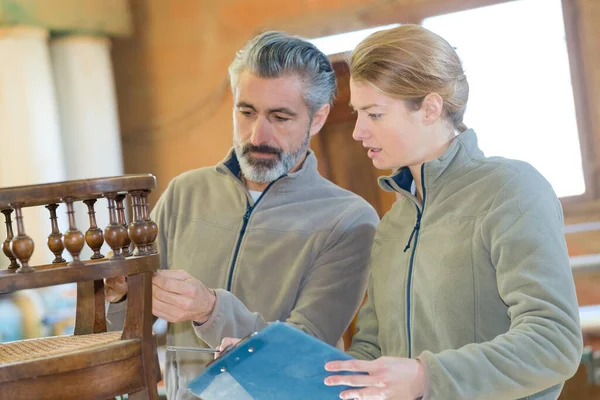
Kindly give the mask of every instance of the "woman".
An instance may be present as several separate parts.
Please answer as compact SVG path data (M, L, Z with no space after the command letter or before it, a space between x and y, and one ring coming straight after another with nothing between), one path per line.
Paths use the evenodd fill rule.
M579 365L582 348L577 301L564 237L561 206L549 183L526 162L497 158L486 158L478 147L476 134L463 123L469 89L459 57L443 38L417 25L406 25L373 34L356 47L350 58L351 101L359 116L352 136L363 143L376 168L397 170L392 176L379 179L383 190L399 192L400 198L380 222L372 251L371 279L367 301L358 315L357 332L348 353L359 360L330 362L326 366L327 371L360 371L369 375L329 376L326 385L349 385L357 388L342 392L340 398L371 399L557 399L564 381L574 374Z

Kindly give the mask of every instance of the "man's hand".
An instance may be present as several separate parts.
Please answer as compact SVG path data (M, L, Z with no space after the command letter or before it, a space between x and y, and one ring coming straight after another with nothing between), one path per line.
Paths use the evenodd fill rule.
M423 397L425 390L425 375L423 366L419 360L394 357L382 357L372 361L361 361L357 360L328 362L325 366L326 371L344 371L365 372L369 375L342 375L330 376L325 379L325 384L329 386L345 385L361 389L351 389L341 392L340 398L345 399L372 400L376 399L413 400Z
M216 359L220 357L221 353L228 349L230 347L234 346L241 341L241 339L233 338L226 337L225 339L224 337L221 343L216 349L220 351L214 354L214 359Z
M200 323L206 322L212 313L214 309L216 301L216 296L214 290L208 288L199 280L183 270L160 270L154 274L152 280L153 288L152 292L153 296L152 311L154 315L167 321L173 323L177 322L194 321Z
M128 286L126 278L123 276L118 276L120 277L107 278L104 282L105 299L110 302L113 303L117 302L123 298L127 294L128 290Z

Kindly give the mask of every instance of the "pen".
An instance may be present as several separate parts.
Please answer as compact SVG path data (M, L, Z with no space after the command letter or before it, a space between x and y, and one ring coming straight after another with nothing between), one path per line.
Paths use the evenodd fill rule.
M221 351L217 349L199 347L195 347L175 346L167 346L166 349L168 351L187 351L205 353L218 353Z

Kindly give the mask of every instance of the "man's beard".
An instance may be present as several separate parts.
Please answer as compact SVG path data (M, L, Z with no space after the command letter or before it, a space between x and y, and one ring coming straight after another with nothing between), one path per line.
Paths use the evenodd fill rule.
M234 149L242 172L245 178L252 181L260 183L269 183L274 181L286 174L295 166L306 153L308 149L310 137L308 131L301 145L296 149L289 152L284 152L280 149L267 145L260 145L256 146L249 143L241 145L234 139ZM266 154L272 154L276 157L266 159L253 157L251 152Z

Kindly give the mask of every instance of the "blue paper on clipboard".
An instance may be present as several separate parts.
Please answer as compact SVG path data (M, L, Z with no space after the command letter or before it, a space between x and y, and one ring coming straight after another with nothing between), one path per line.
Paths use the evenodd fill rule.
M238 400L339 399L340 392L349 388L342 386L328 387L323 382L326 377L334 374L324 370L325 362L336 360L349 360L353 358L345 353L285 323L275 322L239 343L235 348L227 351L217 360L208 365L206 370L188 384L188 389L195 395L204 400L234 399ZM335 374L355 374L351 372L336 372Z

